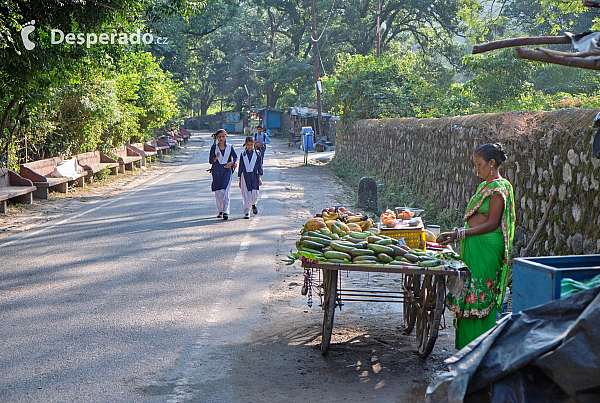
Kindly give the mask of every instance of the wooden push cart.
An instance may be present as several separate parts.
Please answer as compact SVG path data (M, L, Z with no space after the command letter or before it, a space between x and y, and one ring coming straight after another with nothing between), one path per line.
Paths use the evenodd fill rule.
M465 279L470 273L466 267L458 270L451 268L442 270L401 266L393 267L389 265L373 266L363 266L355 264L333 264L304 259L301 264L304 269L305 282L303 292L311 292L316 283L322 300L323 318L321 351L324 356L327 352L330 344L336 305L341 308L344 301L382 302L398 302L403 304L404 334L410 334L416 324L416 334L417 348L421 357L425 358L431 353L437 338L441 319L445 308L446 288L446 277L458 277ZM355 272L353 271L400 274L401 278L402 289L389 291L371 290L341 289L341 271ZM322 275L322 283L314 279L315 271Z

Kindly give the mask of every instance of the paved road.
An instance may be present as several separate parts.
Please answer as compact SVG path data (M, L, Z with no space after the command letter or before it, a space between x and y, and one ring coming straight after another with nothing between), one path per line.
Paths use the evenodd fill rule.
M203 135L192 138L192 144L205 144L199 152L183 164L141 186L43 225L30 232L0 244L0 402L58 401L108 402L112 401L145 402L183 401L193 396L199 384L215 380L212 390L203 394L201 401L231 401L233 393L228 377L233 357L224 356L219 346L243 342L260 324L259 315L268 287L275 277L273 265L277 240L281 231L281 209L278 164L269 152L266 157L263 197L259 203L260 213L249 220L242 219L242 203L236 180L232 192L232 213L229 221L218 220L207 167L209 136ZM242 137L229 137L238 152L242 150Z

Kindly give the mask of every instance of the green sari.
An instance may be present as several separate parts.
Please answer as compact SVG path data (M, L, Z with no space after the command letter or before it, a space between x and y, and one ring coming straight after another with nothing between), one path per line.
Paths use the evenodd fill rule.
M456 331L456 348L461 349L479 336L495 326L496 310L501 311L508 277L508 262L514 234L515 220L514 195L512 186L508 180L501 177L492 181L481 183L476 192L469 201L464 218L465 228L468 228L467 220L476 212L489 214L489 203L492 195L499 193L504 199L504 208L500 226L495 230L484 234L470 235L461 241L461 255L471 272L464 288L457 297L448 294L447 305L456 315L455 323Z

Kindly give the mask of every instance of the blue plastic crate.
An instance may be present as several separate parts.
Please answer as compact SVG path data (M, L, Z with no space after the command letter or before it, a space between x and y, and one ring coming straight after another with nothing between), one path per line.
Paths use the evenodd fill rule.
M516 258L513 265L513 312L517 312L528 308L546 303L561 297L561 281L564 277L580 281L600 274L600 255L575 255L573 256L556 256L544 257Z

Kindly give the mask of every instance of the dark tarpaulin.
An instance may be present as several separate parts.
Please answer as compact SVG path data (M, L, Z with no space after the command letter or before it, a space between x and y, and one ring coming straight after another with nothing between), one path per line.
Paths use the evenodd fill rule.
M426 403L490 402L494 403L517 402L530 403L547 402L574 402L595 403L600 402L600 286L582 292L507 316L499 322L498 326L478 338L446 361L449 371L438 376L426 390Z

